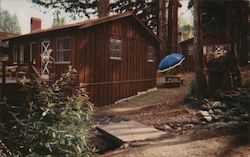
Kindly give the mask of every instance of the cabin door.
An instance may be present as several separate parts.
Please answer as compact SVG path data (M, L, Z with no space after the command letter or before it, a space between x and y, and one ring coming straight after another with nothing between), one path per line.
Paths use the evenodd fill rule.
M49 79L50 72L49 70L49 66L51 58L51 55L52 49L49 49L50 45L50 41L43 41L41 44L41 74L42 78L47 79Z

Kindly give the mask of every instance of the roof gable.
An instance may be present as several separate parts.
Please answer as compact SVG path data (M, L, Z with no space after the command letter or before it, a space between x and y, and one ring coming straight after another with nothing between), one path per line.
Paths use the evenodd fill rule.
M216 36L212 34L205 34L207 35L203 35L202 42L204 44L219 44L228 43L227 41ZM194 38L193 36L192 38L190 38L179 43L180 45L193 44Z

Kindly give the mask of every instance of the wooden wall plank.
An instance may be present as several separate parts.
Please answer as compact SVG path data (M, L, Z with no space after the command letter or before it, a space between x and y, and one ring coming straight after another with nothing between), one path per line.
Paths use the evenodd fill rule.
M100 106L110 104L120 99L134 95L141 91L143 91L156 86L156 63L151 63L147 62L147 45L154 45L157 53L158 48L152 41L145 32L141 31L141 27L136 26L129 18L127 19L123 19L110 22L89 28L78 30L58 31L51 34L46 34L37 36L32 39L23 40L31 42L30 41L35 39L37 43L38 54L41 48L40 46L41 42L49 36L51 38L53 49L55 49L55 39L58 37L62 37L66 34L71 34L71 45L72 51L71 57L72 65L78 69L80 74L79 76L80 82L84 83L87 87L88 92L90 92L91 101ZM110 60L110 38L122 39L122 60ZM55 69L56 73L61 73L67 69L67 65L55 65ZM38 66L39 68L40 61L38 56L37 59ZM10 45L14 45L14 43L10 43ZM14 46L10 47L10 49Z

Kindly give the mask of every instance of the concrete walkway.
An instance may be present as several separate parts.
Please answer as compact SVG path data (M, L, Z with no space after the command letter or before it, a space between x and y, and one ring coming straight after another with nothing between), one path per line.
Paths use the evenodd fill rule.
M158 130L153 127L144 125L140 123L133 121L120 121L122 122L115 123L111 123L104 125L97 125L96 128L101 132L105 132L105 133L115 137L116 138L125 143L129 143L135 141L141 141L150 139L154 139L162 137L167 134L165 132Z

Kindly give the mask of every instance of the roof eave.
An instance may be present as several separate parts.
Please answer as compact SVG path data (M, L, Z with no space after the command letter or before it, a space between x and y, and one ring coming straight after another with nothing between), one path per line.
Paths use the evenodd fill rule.
M56 31L64 29L70 29L74 28L81 29L87 28L92 26L97 25L111 21L127 17L131 17L130 16L134 18L146 31L147 32L159 43L162 42L145 24L132 12L126 12L126 13L114 15L112 16L103 17L99 19L93 20L92 22L80 24L79 23L73 24L69 24L71 25L55 28L51 28L38 31L29 33L27 34L17 36L13 37L7 38L1 41L8 41L14 39L30 36L34 35L38 35L42 33Z

